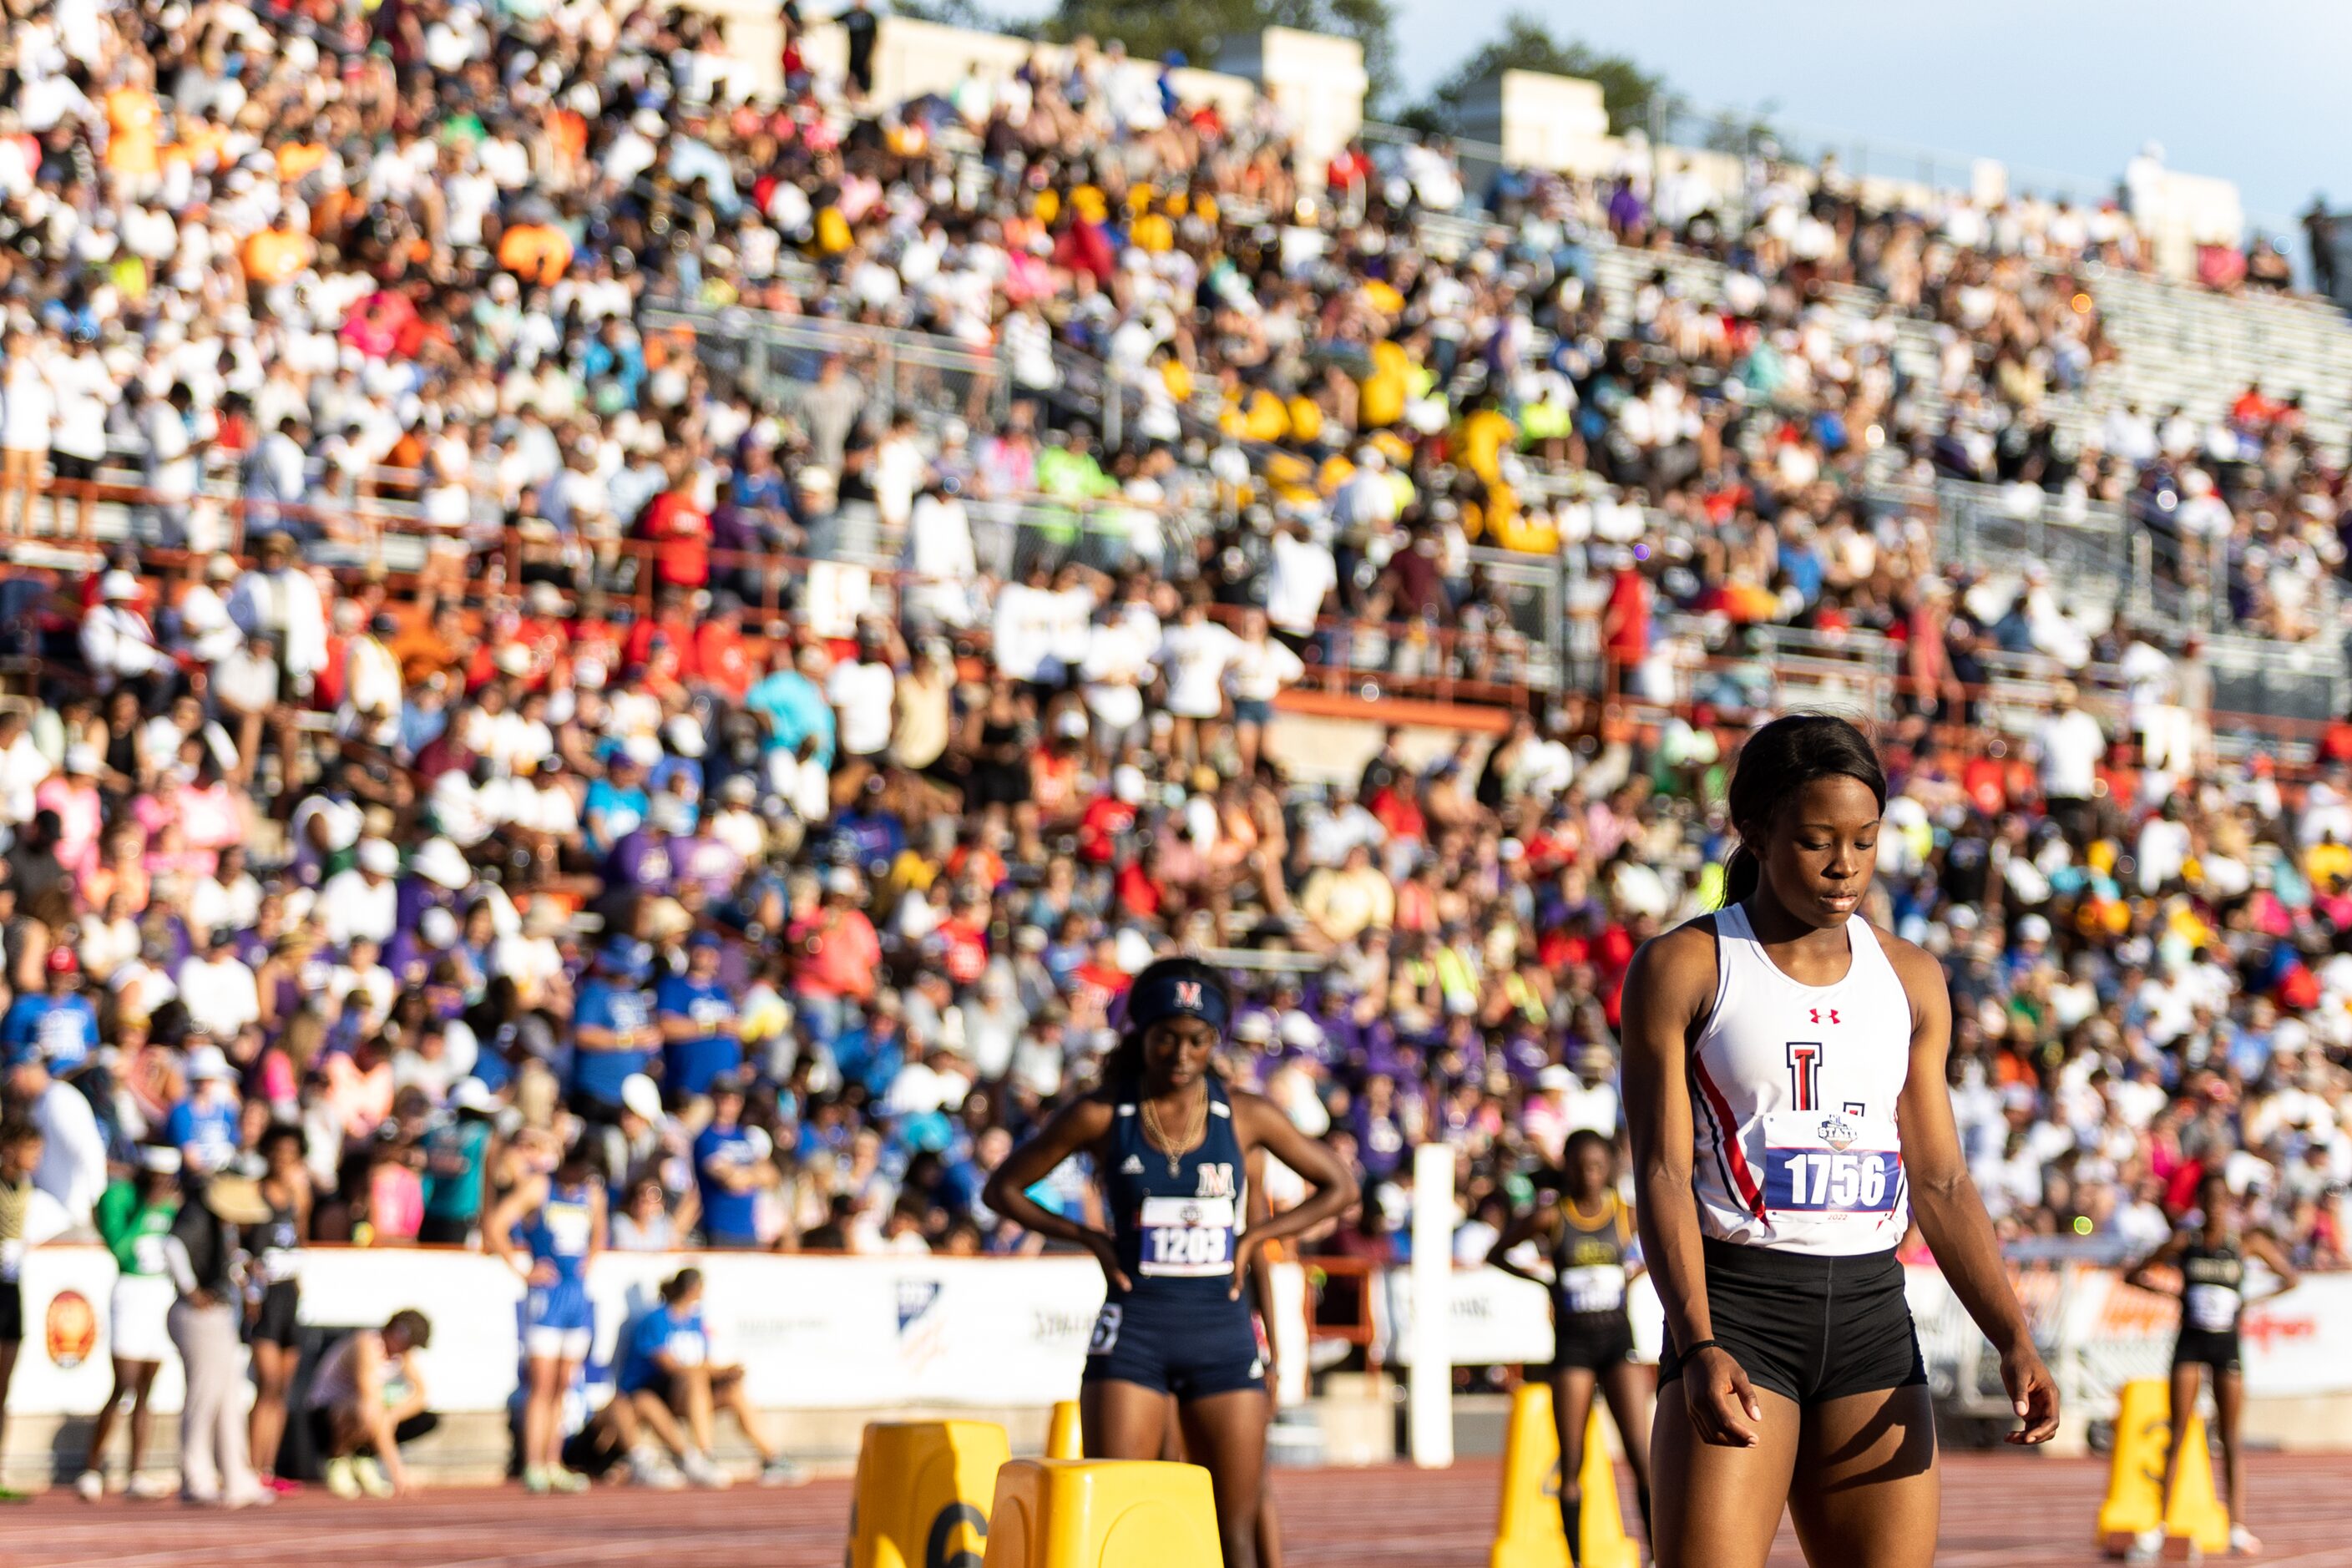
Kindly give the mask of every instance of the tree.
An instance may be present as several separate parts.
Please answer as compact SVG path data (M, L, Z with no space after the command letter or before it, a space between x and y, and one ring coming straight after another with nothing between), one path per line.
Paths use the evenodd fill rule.
M1036 27L1040 37L1061 43L1087 35L1101 42L1123 40L1131 57L1155 60L1180 50L1193 66L1213 67L1222 46L1276 26L1349 37L1362 47L1370 98L1376 102L1393 88L1394 59L1391 0L1164 0L1155 5L1136 5L1133 0L1062 0Z
M1562 42L1536 16L1517 11L1507 16L1501 35L1465 60L1414 112L1413 119L1442 126L1453 123L1476 87L1493 74L1516 69L1593 80L1601 87L1612 133L1644 126L1652 103L1667 104L1664 77L1646 70L1628 57L1604 52L1578 40Z

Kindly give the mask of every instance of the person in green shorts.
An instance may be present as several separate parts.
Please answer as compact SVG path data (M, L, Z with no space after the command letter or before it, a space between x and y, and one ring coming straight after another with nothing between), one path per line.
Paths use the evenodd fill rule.
M148 1477L141 1472L152 1428L149 1399L154 1379L172 1345L165 1321L175 1294L163 1246L181 1205L179 1151L165 1146L142 1146L136 1173L110 1183L96 1208L95 1220L102 1240L113 1254L120 1272L111 1298L110 1320L113 1384L109 1399L93 1419L88 1453L75 1489L86 1500L98 1500L106 1493L105 1453L124 1395L131 1401L127 1492L136 1499L167 1498L175 1488L169 1477Z

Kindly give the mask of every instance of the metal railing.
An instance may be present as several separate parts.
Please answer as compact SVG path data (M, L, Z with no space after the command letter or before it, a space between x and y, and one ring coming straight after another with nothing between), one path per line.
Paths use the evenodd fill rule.
M772 408L787 405L798 389L816 384L826 362L837 356L887 418L906 411L930 425L953 416L975 426L1002 421L1014 394L1007 366L996 348L975 348L939 335L734 306L714 309L680 303L646 307L638 319L648 332L684 330L693 334L698 359L733 378L752 396Z

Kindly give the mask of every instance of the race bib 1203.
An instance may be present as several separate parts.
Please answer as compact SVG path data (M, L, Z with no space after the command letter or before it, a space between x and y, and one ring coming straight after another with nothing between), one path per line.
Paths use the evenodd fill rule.
M1231 1271L1235 1205L1232 1198L1147 1196L1142 1205L1140 1271L1143 1275L1167 1278L1212 1277Z

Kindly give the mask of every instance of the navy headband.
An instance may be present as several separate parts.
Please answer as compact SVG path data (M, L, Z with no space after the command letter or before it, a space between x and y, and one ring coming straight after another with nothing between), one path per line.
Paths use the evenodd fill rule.
M1126 1016L1139 1031L1176 1017L1196 1017L1209 1024L1222 1037L1226 1033L1231 1005L1223 987L1199 974L1177 973L1152 977L1145 984L1140 984L1129 994Z

